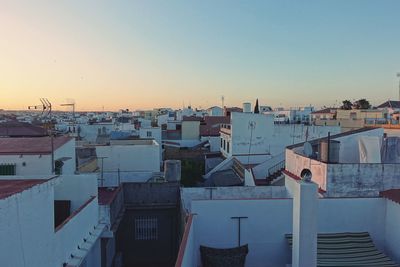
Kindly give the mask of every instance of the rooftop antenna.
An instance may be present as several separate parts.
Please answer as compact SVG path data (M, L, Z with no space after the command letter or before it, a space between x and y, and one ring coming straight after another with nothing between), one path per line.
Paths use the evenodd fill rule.
M223 94L221 97L222 107L223 110L224 108L224 102L225 98Z
M400 80L399 78L399 102L400 100ZM399 71L397 74L398 79L399 77L400 79L400 73Z
M28 109L36 109L34 110L40 109L42 110L41 117L45 119L45 128L47 129L48 133L48 134L51 138L51 156L52 174L55 174L55 170L54 151L54 136L53 131L51 114L52 110L52 105L50 101L46 98L40 98L41 105L38 105L28 106Z
M75 126L75 102L73 101L68 101L66 102L71 102L73 103L68 103L62 104L59 106L72 106L73 119L73 123Z

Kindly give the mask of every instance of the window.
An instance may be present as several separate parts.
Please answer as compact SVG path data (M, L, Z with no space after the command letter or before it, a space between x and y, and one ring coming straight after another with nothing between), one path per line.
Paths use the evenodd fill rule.
M16 164L0 164L0 176L3 175L3 176L10 175L16 175Z
M220 146L222 149L223 145L223 138L220 138Z
M138 217L140 218L135 218L134 222L135 232L135 240L157 240L158 238L158 219L155 217Z
M223 149L226 150L226 141L224 139L223 144Z
M56 160L54 163L55 166L54 169L56 175L61 175L62 173L62 168L64 164L63 161L60 160Z
M231 152L230 151L230 143L228 140L227 145L227 153Z

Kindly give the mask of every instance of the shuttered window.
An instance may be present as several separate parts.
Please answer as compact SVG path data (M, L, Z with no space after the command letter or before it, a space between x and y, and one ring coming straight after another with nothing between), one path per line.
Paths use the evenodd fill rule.
M4 176L9 175L16 175L16 164L0 164L0 175Z

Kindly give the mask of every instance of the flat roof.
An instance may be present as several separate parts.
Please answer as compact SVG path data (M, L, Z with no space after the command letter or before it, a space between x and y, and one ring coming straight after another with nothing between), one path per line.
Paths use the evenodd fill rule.
M4 199L8 197L26 190L44 182L49 181L46 179L13 179L11 180L0 180L0 199Z
M46 136L44 137L30 137L14 138L8 137L0 138L0 155L30 154L36 155L39 154L51 154L52 149L51 146L51 137ZM74 138L67 136L61 136L59 137L54 137L54 150L58 149L65 144Z

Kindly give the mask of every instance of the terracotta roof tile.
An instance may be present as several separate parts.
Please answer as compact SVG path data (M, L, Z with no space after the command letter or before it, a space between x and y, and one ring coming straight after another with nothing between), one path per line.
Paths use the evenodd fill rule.
M388 190L380 192L380 196L384 198L386 198L399 204L400 204L400 189L391 189L389 190Z
M49 180L46 179L15 179L11 180L0 180L0 199L3 199L13 195L17 193L19 193L30 188L34 186L45 182Z
M0 155L28 154L34 154L32 155L43 154L51 154L51 138L47 136L45 137L26 137L16 138L8 137L0 138ZM73 139L72 137L64 136L54 137L54 149L57 149Z

